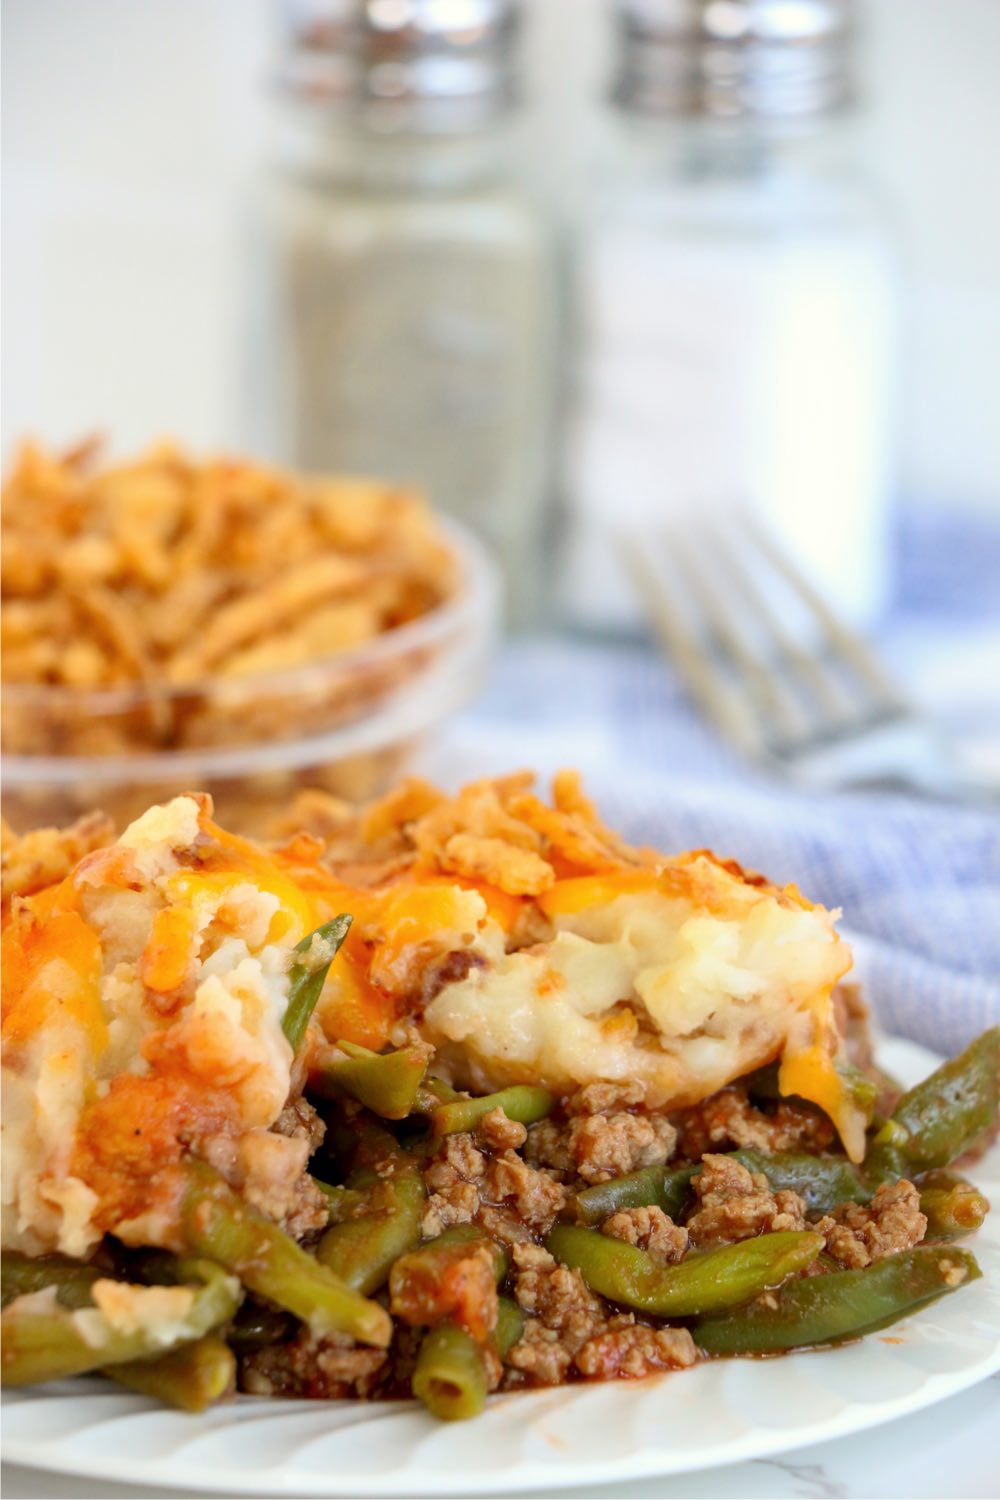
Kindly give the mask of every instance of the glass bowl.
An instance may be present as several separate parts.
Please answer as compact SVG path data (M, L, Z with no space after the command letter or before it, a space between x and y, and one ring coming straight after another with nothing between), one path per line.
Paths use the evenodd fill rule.
M446 602L414 620L357 647L284 671L243 678L213 678L183 687L145 682L92 692L45 684L3 684L2 765L5 815L18 830L49 824L63 825L95 807L110 813L121 826L153 803L185 791L211 792L220 823L236 829L261 832L300 788L318 788L352 801L375 797L400 775L429 731L469 700L482 684L497 634L500 589L497 569L480 543L455 523L441 524L458 566L455 590Z

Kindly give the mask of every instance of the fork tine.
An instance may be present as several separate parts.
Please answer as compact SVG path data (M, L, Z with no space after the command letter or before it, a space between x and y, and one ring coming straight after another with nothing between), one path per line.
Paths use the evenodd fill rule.
M876 656L861 636L846 626L821 595L792 563L757 517L746 511L743 515L743 527L748 537L811 613L825 633L828 649L853 670L856 679L868 689L878 710L886 714L910 712L910 706L884 671Z
M731 600L724 599L725 590L720 588L717 565L719 552L729 550L710 525L700 528L702 546L696 549L690 531L681 536L680 528L673 528L669 543L683 561L686 580L717 649L727 661L731 671L743 679L755 706L760 727L759 738L773 748L773 743L801 737L810 727L801 702L786 680L748 644L747 633L742 629L740 620L732 617ZM705 557L705 544L711 549L711 557Z
M760 584L748 555L752 550L741 544L745 539L745 515L733 507L706 524L722 568L734 592L742 598L747 613L771 644L770 661L773 672L786 671L831 718L840 722L851 707L833 672L817 657L805 650L770 601Z
M660 639L668 657L707 716L731 742L751 758L760 758L766 751L760 735L757 715L748 709L745 694L741 699L732 691L707 643L689 631L682 612L675 606L667 553L661 548L653 553L648 538L624 532L619 538L619 550L643 604L647 619Z

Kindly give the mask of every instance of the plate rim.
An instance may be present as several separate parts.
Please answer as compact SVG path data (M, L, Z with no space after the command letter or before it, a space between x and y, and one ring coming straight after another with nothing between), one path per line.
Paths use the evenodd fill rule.
M301 1496L319 1500L388 1500L425 1500L434 1496L514 1496L523 1491L551 1491L555 1500L560 1492L581 1483L589 1489L601 1484L620 1484L656 1478L675 1478L785 1454L872 1430L961 1394L1000 1372L1000 1351L957 1384L954 1376L932 1376L922 1390L923 1400L904 1395L871 1410L861 1420L855 1407L797 1429L792 1444L779 1431L760 1431L728 1443L722 1460L710 1453L672 1465L665 1450L648 1448L603 1463L588 1462L586 1478L563 1477L555 1466L524 1462L496 1482L471 1482L469 1473L442 1474L402 1486L390 1471L383 1476L346 1476L343 1486L311 1474L275 1468L264 1486L253 1471L230 1469L225 1483L210 1471L188 1476L185 1463L172 1459L167 1483L131 1461L79 1462L56 1453L44 1462L18 1450L16 1439L4 1438L4 1460L36 1471L185 1492L194 1495ZM532 1392L511 1392L497 1398L502 1401L530 1399ZM669 1373L652 1379L666 1382ZM303 1406L303 1402L289 1403L289 1408ZM947 1389L933 1389L938 1382Z

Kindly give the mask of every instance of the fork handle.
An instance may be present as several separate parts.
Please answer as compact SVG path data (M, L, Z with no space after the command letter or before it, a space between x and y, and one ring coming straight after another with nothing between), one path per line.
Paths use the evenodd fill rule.
M1000 805L1000 781L992 781L976 776L948 758L936 766L930 760L923 768L918 766L859 780L853 785L864 789L908 792L932 800L977 806Z

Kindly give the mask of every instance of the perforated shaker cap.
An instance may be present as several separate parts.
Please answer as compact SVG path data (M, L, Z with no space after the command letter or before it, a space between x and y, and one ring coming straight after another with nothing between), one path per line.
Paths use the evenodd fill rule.
M615 0L619 59L611 96L621 108L638 114L788 117L831 111L850 101L853 91L854 0Z
M285 0L287 46L281 81L296 94L353 114L374 128L443 131L476 128L510 107L515 95L515 39L519 7L516 0Z

